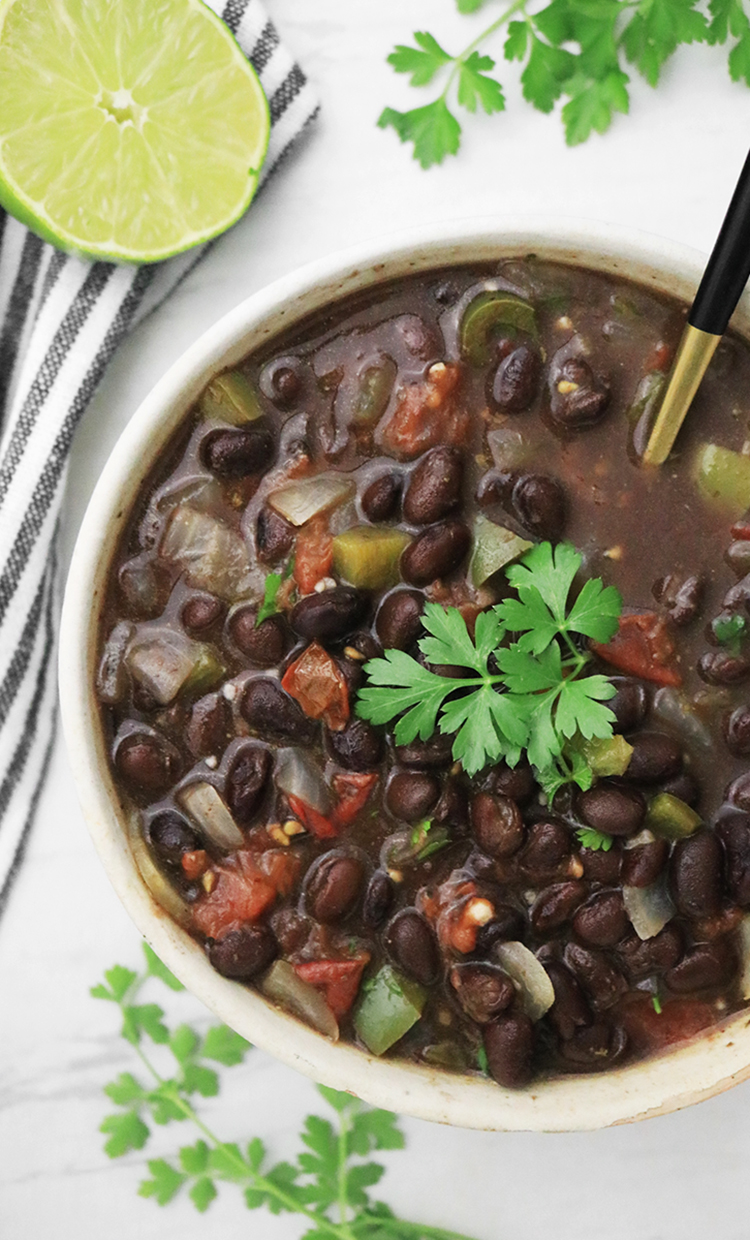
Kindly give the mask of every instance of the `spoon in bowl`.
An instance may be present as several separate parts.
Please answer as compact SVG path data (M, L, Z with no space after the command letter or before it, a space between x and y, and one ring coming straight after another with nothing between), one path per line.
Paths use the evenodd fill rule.
M647 443L643 458L645 464L662 465L669 453L715 350L722 337L750 274L750 153L747 158L689 314L668 379L657 417Z

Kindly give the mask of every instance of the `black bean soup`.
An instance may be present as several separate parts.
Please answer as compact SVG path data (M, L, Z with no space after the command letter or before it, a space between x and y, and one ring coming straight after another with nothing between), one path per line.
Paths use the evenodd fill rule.
M660 472L637 463L686 313L680 305L623 279L528 258L495 266L450 268L399 280L335 304L211 382L148 484L113 563L102 621L98 692L117 785L140 818L132 843L141 872L158 901L199 939L220 974L254 986L331 1038L345 1037L372 1052L462 1071L487 1072L504 1086L626 1063L696 1035L750 1000L750 644L744 640L750 600L750 349L731 335L719 347L675 452ZM478 614L512 593L503 566L541 540L572 542L583 557L582 574L617 586L625 603L616 638L596 649L595 668L613 680L614 737L599 743L591 789L565 786L549 800L528 763L491 765L469 778L442 734L398 746L391 731L355 714L366 662L390 649L420 655L423 609L428 600L459 609L471 632Z

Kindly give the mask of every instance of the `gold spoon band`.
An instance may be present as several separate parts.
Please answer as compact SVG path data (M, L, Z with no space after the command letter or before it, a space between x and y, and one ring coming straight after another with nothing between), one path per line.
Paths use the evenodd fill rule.
M671 449L699 385L722 336L707 333L687 323L670 372L664 396L643 457L645 464L662 465Z

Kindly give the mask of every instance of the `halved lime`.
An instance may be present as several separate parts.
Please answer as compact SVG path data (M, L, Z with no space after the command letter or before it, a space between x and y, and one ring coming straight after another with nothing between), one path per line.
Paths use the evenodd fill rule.
M0 204L49 242L88 256L141 263L164 259L217 235L235 222L246 209L256 189L270 130L268 105L259 80L226 26L198 0L0 0Z

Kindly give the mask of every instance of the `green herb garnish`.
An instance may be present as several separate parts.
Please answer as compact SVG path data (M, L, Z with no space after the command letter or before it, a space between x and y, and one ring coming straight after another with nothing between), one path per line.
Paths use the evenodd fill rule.
M491 74L497 62L481 48L505 27L503 50L505 60L522 63L521 81L524 98L541 112L551 113L560 98L566 101L560 112L569 146L583 142L594 132L605 133L616 112L628 113L630 80L625 66L632 65L652 87L657 85L663 65L682 43L730 44L728 64L731 80L750 82L750 23L740 0L710 0L708 17L701 12L699 0L655 0L635 4L627 0L553 0L546 4L533 0L513 0L508 5L486 5L498 15L457 55L446 50L430 32L415 32L415 46L398 45L387 59L396 72L410 76L412 86L420 88L439 82L440 94L426 105L402 112L386 107L377 124L394 128L402 142L412 142L414 156L425 169L458 152L462 131L452 107L495 114L506 109L501 83ZM457 0L458 10L469 15L482 7L485 0Z
M397 718L394 731L397 745L429 739L436 730L454 735L453 755L470 775L502 758L513 767L525 750L549 796L567 781L590 787L592 773L581 753L566 753L566 743L575 738L611 737L614 715L603 703L615 694L607 676L587 673L591 655L576 644L577 636L607 642L615 633L623 600L615 588L604 586L599 578L588 580L570 607L567 600L582 559L571 545L540 543L506 571L506 578L519 594L478 615L473 641L459 609L428 603L421 619L428 634L418 644L429 664L465 667L473 673L465 678L442 677L400 650L387 650L384 656L364 664L369 683L358 693L357 715L379 725Z
M138 1192L164 1206L185 1190L198 1211L205 1212L217 1195L219 1183L232 1183L241 1190L248 1209L266 1208L275 1215L283 1212L300 1215L306 1240L353 1240L360 1237L375 1240L469 1240L464 1235L445 1229L400 1220L386 1204L371 1200L368 1190L382 1178L386 1168L368 1157L374 1152L403 1149L405 1141L394 1114L367 1106L351 1095L319 1086L319 1092L333 1110L335 1119L308 1115L300 1135L305 1148L294 1161L269 1164L264 1142L258 1136L243 1144L221 1141L196 1111L196 1096L213 1097L220 1092L220 1076L206 1061L229 1067L240 1064L250 1047L246 1040L224 1025L213 1026L201 1034L185 1023L170 1030L162 1006L138 1002L141 988L156 979L175 992L184 989L145 943L146 969L141 973L116 965L105 972L105 980L90 991L94 997L116 1004L122 1019L121 1034L134 1049L149 1078L145 1082L125 1071L104 1089L118 1110L105 1118L99 1129L106 1134L105 1151L112 1159L144 1147L152 1135L149 1124L191 1121L201 1134L195 1142L182 1146L175 1157L148 1160L149 1177L141 1182ZM166 1075L158 1058L171 1061Z
M611 849L613 842L613 837L596 830L584 827L576 829L576 835L581 847L596 851L600 850L607 853Z
M655 1011L657 1015L661 1015L663 1011L661 1002L658 994L652 995L652 1004Z
M411 846L414 851L414 860L423 861L445 848L451 842L447 829L439 827L435 828L431 820L426 820L417 824L411 832L410 841Z
M258 610L255 623L256 628L268 618L278 612L276 601L278 593L283 581L282 574L273 573L266 576L264 595L263 600Z
M712 630L716 640L734 656L739 656L743 639L747 636L748 624L747 620L744 616L735 613L730 616L721 616L712 621Z

